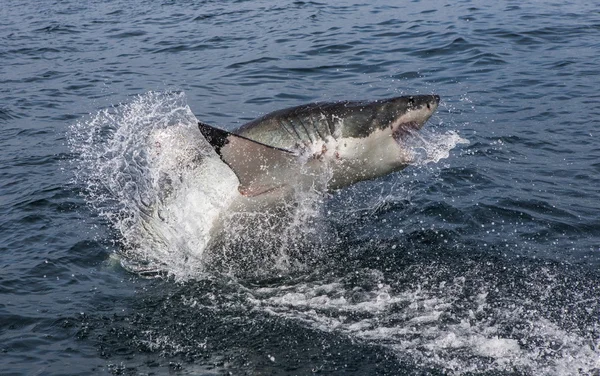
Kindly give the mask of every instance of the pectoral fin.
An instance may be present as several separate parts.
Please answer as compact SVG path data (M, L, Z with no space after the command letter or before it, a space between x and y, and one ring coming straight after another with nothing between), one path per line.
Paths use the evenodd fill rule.
M240 183L238 190L245 196L253 197L285 187L296 172L298 164L298 155L288 150L272 147L229 132L199 122L199 130L225 163L229 166L236 175Z

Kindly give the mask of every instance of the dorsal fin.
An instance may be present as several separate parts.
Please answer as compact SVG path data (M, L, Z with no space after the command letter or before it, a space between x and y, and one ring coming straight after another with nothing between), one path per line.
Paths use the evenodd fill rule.
M257 142L221 129L216 128L199 121L198 125L201 132L221 158L232 170L236 175L240 183L238 189L243 195L252 197L284 187L297 172L298 156L294 153L288 150L277 148Z
M199 121L198 124L200 130L202 134L205 138L210 144L216 152L220 155L220 151L221 147L228 143L227 138L231 133L211 126L205 123Z

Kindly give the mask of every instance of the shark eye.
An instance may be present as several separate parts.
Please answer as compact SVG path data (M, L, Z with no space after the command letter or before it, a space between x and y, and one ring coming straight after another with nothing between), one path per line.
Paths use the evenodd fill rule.
M431 107L429 103L427 103L427 108L430 109Z

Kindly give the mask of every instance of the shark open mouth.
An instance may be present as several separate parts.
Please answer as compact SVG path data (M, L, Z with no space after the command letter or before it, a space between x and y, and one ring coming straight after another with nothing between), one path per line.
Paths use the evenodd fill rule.
M392 132L392 136L396 142L400 144L405 138L421 128L424 125L417 122L407 122L401 124Z

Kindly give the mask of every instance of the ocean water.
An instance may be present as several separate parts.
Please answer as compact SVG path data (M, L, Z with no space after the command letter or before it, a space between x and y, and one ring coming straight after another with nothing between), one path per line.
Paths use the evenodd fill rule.
M600 375L600 64L600 8L593 2L481 2L145 1L1 1L0 6L0 371L3 375L164 375L307 375ZM236 192L236 177L216 158L195 127L197 119L231 130L267 112L314 101L384 98L397 95L439 93L443 102L424 130L409 141L416 162L407 169L327 195L311 193L298 197L294 218L282 228L273 228L268 217L238 218L226 209ZM213 224L224 217L219 245L211 244Z

